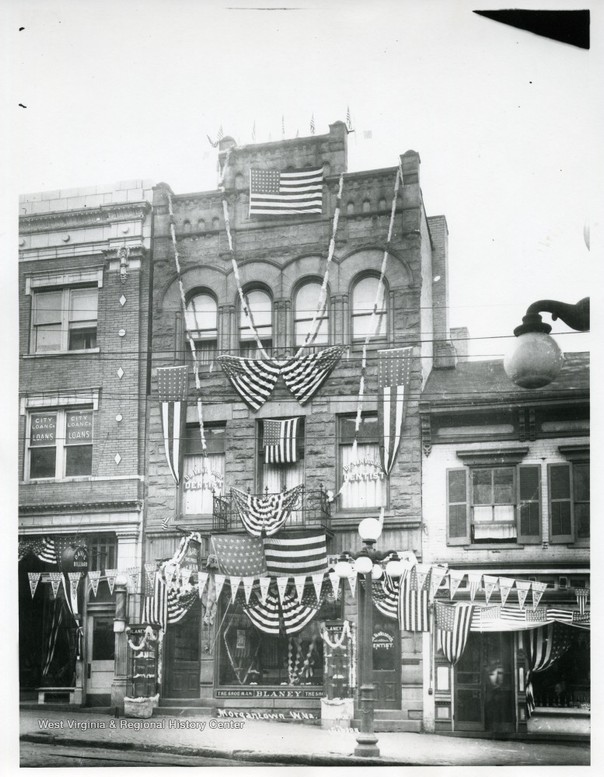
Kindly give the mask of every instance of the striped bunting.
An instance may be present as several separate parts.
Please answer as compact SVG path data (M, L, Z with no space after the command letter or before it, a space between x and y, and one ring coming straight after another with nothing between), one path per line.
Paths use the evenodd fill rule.
M176 590L168 587L167 596L167 620L168 624L173 624L179 622L186 614L198 599L198 593L196 589L186 593L178 594Z
M372 588L373 601L376 608L385 616L392 619L398 620L399 614L399 610L398 603L399 599L400 579L395 580L384 574L382 578L377 581L373 581Z
M473 605L459 602L452 604L436 601L435 606L435 621L437 644L449 662L453 665L461 658L467 642L472 618Z
M429 591L425 586L418 588L416 568L414 566L401 582L399 594L399 608L401 628L408 631L429 631L429 620L428 597Z
M281 215L322 213L322 202L323 168L282 172L272 169L250 169L250 188L249 215Z
M158 626L165 631L168 620L167 615L167 589L161 573L157 572L155 574L152 594L145 596L143 614L143 621Z
M49 537L43 537L31 540L23 540L19 541L18 550L18 554L19 561L31 552L39 559L46 563L53 564L57 563L56 547L53 539Z
M298 601L295 594L291 591L285 594L281 605L279 601L279 596L270 590L264 602L257 600L252 604L244 605L244 611L253 624L262 631L269 634L285 633L289 635L296 633L306 626L319 610L319 604L309 604L306 597L302 603Z
M528 661L528 669L525 688L527 714L530 719L535 708L535 704L532 680L532 675L537 672L544 671L548 668L562 655L569 649L571 642L570 630L556 624L551 624L523 634L523 645Z
M274 388L280 374L286 386L301 405L305 404L321 386L338 362L344 350L342 346L334 346L314 353L287 360L265 359L260 360L230 356L219 356L218 360L234 388L248 406L257 411L267 400Z
M285 523L291 512L295 507L303 491L303 486L299 485L294 488L279 494L268 494L260 497L244 493L236 489L230 489L233 501L242 522L249 534L255 537L260 537L264 531L264 536L270 536L276 533Z
M325 532L305 532L305 533L278 539L274 538L267 538L263 540L268 575L281 576L312 575L327 570L326 539Z
M186 413L186 403L188 380L186 366L159 368L157 372L158 378L158 396L160 404L162 428L166 459L171 473L176 484L180 483L180 442L181 432Z

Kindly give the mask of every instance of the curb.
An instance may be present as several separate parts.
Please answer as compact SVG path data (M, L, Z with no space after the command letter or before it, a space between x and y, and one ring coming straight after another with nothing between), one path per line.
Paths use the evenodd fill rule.
M352 755L326 754L311 753L307 754L275 753L266 753L248 750L236 750L230 751L207 747L196 747L125 742L90 740L74 737L59 737L48 734L27 733L20 736L20 741L35 743L96 748L100 749L171 753L179 755L215 758L228 758L245 761L256 762L277 761L281 764L302 765L346 765L390 766L399 765L409 766L416 765L411 761L404 761L392 758L365 758Z

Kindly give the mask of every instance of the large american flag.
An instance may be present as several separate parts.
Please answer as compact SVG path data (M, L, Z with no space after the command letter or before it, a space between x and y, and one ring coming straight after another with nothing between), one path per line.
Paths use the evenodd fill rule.
M219 356L218 360L234 388L249 407L256 411L266 402L274 388L280 374L286 386L301 405L305 404L321 386L339 361L343 352L343 346L334 346L311 354L291 359L263 359L259 360L232 356Z
M187 391L188 383L186 366L158 368L158 395L160 403L162 427L166 458L175 483L179 485L180 477L179 463L180 457L180 443L181 431L185 419Z
M429 631L429 610L428 606L429 586L426 585L428 577L422 586L418 585L416 568L414 566L409 573L402 579L399 592L399 608L401 629L409 631Z
M323 168L287 172L280 172L276 170L265 170L251 168L250 173L250 194L249 215L278 215L322 213L322 202Z
M268 574L282 577L298 575L309 575L327 570L326 539L325 532L307 532L294 536L290 536L278 539L274 537L263 539Z
M442 650L449 663L454 664L460 659L466 646L472 618L473 604L459 602L451 604L435 601L435 623L438 647Z
M223 535L214 535L211 539L212 554L216 556L220 574L245 577L266 575L266 565L262 541L254 537Z
M281 420L276 420L268 419L264 421L263 428L263 442L265 454L265 463L273 464L294 463L297 461L296 450L298 417Z
M412 348L411 347L378 351L378 423L381 434L381 442L380 449L382 460L382 466L387 476L391 472L400 445L409 393L409 382Z

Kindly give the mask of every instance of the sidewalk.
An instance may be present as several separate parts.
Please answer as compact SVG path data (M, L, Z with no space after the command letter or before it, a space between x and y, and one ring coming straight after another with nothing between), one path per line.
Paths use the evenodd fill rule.
M274 760L279 763L317 765L357 764L450 766L455 765L508 765L590 765L590 748L588 744L569 744L499 741L408 733L383 733L378 735L381 758L377 760L351 758L356 743L354 732L323 729L317 726L271 721L200 717L154 717L149 720L111 717L107 714L90 711L54 711L22 709L20 715L20 737L28 741L135 750L151 750L237 758L243 761Z

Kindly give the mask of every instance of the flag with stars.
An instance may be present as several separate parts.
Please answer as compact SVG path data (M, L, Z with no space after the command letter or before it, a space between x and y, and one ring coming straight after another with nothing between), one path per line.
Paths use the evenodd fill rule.
M322 214L322 198L323 172L322 168L282 172L276 170L250 169L250 192L249 211L250 215Z
M158 394L160 405L165 454L170 471L177 486L180 480L180 441L182 428L186 414L186 403L188 383L187 370L186 366L158 368Z
M435 601L435 622L438 648L440 648L449 662L453 665L461 658L466 645L470 628L474 605L462 602L451 604Z
M380 450L384 472L389 475L393 467L400 445L409 391L409 382L412 348L401 348L378 351L378 427L381 433L381 441Z
M235 575L243 577L266 575L266 568L265 557L262 542L259 538L247 536L214 535L211 539L212 554L216 556L220 573L226 575Z

